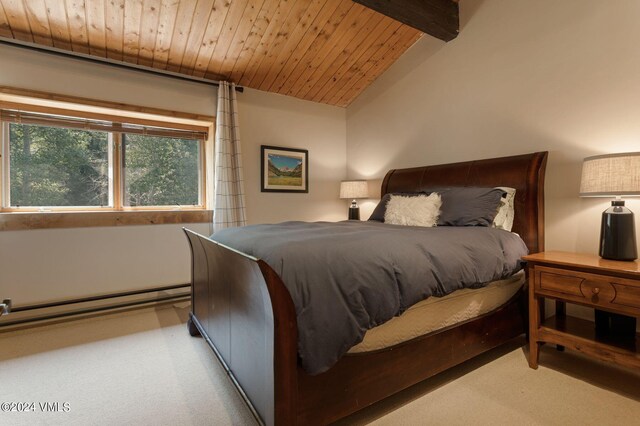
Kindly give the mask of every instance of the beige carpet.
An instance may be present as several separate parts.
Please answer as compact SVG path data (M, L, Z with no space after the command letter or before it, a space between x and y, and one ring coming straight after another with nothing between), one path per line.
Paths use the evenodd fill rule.
M48 326L0 334L0 402L35 403L35 412L0 412L0 424L21 425L47 424L82 425L100 424L199 425L256 424L203 339L189 337L184 324L189 308L183 304L126 312ZM640 425L640 374L595 362L569 352L561 353L546 347L541 354L541 367L536 371L528 368L524 350L514 342L444 373L345 419L342 424L419 425ZM43 412L38 404L58 402L61 412Z

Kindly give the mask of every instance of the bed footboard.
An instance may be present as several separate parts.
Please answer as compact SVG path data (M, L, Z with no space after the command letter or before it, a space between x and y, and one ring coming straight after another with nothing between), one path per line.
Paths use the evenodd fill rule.
M218 243L197 233L184 229L189 241L192 253L192 311L190 315L190 333L196 328L213 349L244 398L260 421L267 425L295 423L297 390L297 327L294 307L288 291L276 273L264 262Z

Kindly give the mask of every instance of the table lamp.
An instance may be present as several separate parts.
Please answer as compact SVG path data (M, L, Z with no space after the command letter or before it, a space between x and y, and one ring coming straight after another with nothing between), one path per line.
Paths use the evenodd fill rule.
M581 197L616 197L612 202L612 206L603 212L602 216L599 253L602 258L616 260L629 261L637 259L637 250L634 215L632 211L627 208L620 196L640 196L640 152L602 155L585 158L583 163L580 193Z
M350 180L346 181L342 181L340 188L340 199L353 199L349 211L349 220L360 220L359 208L356 201L357 198L368 198L368 184L366 180Z

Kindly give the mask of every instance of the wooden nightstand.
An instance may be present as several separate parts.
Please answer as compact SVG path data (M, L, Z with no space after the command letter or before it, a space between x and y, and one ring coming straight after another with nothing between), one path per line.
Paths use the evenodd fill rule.
M605 361L613 362L629 367L640 368L640 335L632 332L633 336L622 337L609 334L598 333L593 322L566 315L565 303L573 303L613 313L636 317L640 317L640 263L605 260L596 255L561 252L544 252L523 257L528 262L529 282L529 337L530 349L529 364L531 368L537 368L540 346L545 343L551 343L574 350ZM556 315L545 319L544 310L544 298L556 299Z

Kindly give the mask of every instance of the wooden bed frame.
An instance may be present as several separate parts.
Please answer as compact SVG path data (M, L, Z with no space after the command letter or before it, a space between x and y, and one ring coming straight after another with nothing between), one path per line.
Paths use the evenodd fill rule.
M523 334L526 329L526 294L522 291L506 304L489 313L457 325L425 335L391 347L371 352L346 355L327 371L312 377L300 367L297 360L297 326L294 305L286 288L278 275L264 262L185 229L192 250L192 309L188 326L192 335L202 335L212 348L258 420L266 425L326 424L346 416L447 369ZM389 171L382 184L382 195L391 192L413 192L425 189L452 186L504 186L516 188L514 231L522 237L531 253L542 251L544 243L544 180L547 151L525 155Z

